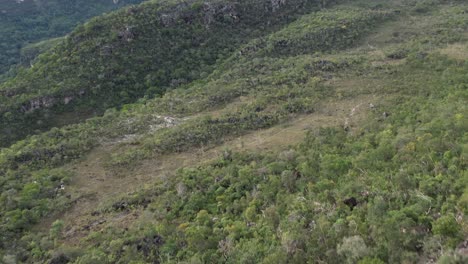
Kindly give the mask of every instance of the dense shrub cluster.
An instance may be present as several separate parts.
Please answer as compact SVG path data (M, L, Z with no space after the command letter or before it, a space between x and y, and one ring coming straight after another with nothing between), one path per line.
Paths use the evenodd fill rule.
M396 116L383 123L370 123L363 136L349 136L343 130L326 129L312 135L300 146L278 154L261 155L237 154L226 155L209 166L181 170L175 178L154 188L152 202L146 205L149 218L130 231L110 229L103 233L90 235L100 246L77 258L76 263L87 263L91 261L124 263L138 258L144 262L156 259L170 263L187 262L268 263L272 261L300 263L310 259L331 263L340 263L344 261L364 263L396 263L438 259L442 252L448 252L442 259L463 261L463 256L450 251L463 241L466 234L466 173L466 163L463 147L464 138L459 136L467 130L457 113L467 96L459 94L462 98L449 95L439 98L446 102L431 110L431 105L440 99L417 103L419 115L431 115L432 119L424 119L416 125L409 124L397 126L401 113L414 110L415 102L392 109ZM348 206L344 201L354 197L356 204Z
M304 142L298 146L279 153L263 154L236 153L228 152L210 165L181 169L176 176L141 194L146 200L133 199L132 206L144 205L147 216L128 231L109 228L103 233L91 233L93 249L76 259L74 263L88 263L93 259L105 263L109 262L126 263L131 259L146 262L156 259L166 263L204 263L208 262L239 263L303 263L310 259L327 263L394 263L441 260L450 263L462 263L467 260L458 246L462 245L467 233L466 214L468 209L466 201L467 190L466 129L466 89L460 89L460 84L466 82L466 76L451 74L441 78L433 76L414 87L429 92L431 100L411 96L405 98L412 101L391 107L392 116L382 122L377 115L371 116L361 134L353 136L340 129L323 129L316 133L311 133ZM408 78L406 71L410 67L413 73L428 74L436 61L444 64L448 73L459 67L458 63L439 56L413 61L398 73L401 78ZM442 92L438 91L439 83L452 83Z

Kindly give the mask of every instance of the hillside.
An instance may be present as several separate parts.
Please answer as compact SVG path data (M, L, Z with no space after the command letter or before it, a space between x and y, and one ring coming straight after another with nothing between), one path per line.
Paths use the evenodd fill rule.
M1 75L5 73L13 66L17 64L28 66L30 58L23 56L23 51L29 44L55 37L60 37L70 32L74 27L90 18L122 7L126 5L139 3L143 0L95 0L91 1L77 0L68 0L64 1L54 0L0 0L0 24L2 25L0 29L0 80L2 80ZM14 75L14 69L9 73Z
M58 45L38 57L29 69L21 69L16 76L0 84L0 121L6 124L0 139L0 146L6 146L29 134L103 113L105 109L133 102L145 95L150 98L160 96L168 89L172 89L209 75L217 61L227 57L237 48L251 39L260 37L292 21L303 13L316 9L328 1L288 1L276 7L267 1L214 1L207 3L196 1L158 1L129 8L94 19L77 28ZM70 112L74 113L72 118L68 118Z
M104 15L79 26L67 37L38 45L51 45L35 60L32 68L23 70L0 86L3 139L0 153L0 259L5 263L394 263L465 263L468 259L468 175L467 171L468 123L468 4L463 1L303 1L219 1L152 1Z

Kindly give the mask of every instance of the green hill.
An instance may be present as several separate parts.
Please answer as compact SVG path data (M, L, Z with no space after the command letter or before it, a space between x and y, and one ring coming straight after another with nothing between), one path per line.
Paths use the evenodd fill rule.
M6 73L12 66L20 63L26 65L28 64L27 58L22 57L20 54L23 47L41 40L45 40L49 38L62 36L68 33L79 24L90 18L130 4L136 4L142 2L141 0L99 0L95 1L71 0L62 1L52 0L2 0L0 3L0 22L2 26L0 29L0 74Z
M468 212L467 136L468 6L464 1L343 1L339 3L297 0L293 1L244 1L170 2L152 1L96 18L74 30L68 37L37 45L53 46L34 60L33 67L2 84L3 102L4 147L0 151L0 259L6 263L398 263L463 263L467 262ZM92 111L100 115L84 120ZM69 118L75 110L78 117Z
M1 145L6 146L12 142L36 131L50 128L59 124L74 122L77 118L68 119L63 117L63 113L74 112L79 118L102 113L105 109L133 102L143 96L153 97L162 95L165 91L204 77L210 74L216 62L228 56L240 45L253 38L262 36L292 21L303 13L311 11L324 4L313 1L301 1L278 2L278 7L268 2L258 1L215 1L208 3L193 1L177 3L170 2L155 2L125 9L92 20L77 28L58 45L38 57L29 69L21 69L16 76L0 85L1 100L0 115L1 121L7 125L2 131Z

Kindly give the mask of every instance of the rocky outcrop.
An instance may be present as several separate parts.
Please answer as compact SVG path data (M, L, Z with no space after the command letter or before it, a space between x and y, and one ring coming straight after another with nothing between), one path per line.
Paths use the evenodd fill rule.
M163 13L159 13L160 23L163 27L170 27L176 25L177 22L181 17L183 13L187 8L188 7L188 3L187 2L183 2L179 4L170 9Z
M216 8L214 4L206 2L206 3L203 4L203 21L206 27L207 26L208 26L214 21L216 13Z
M216 4L205 2L203 6L203 11L204 17L203 22L206 27L208 27L215 21L217 17L228 17L233 20L235 21L239 19L238 14L235 8L234 4L230 3Z
M287 0L269 0L271 1L271 5L273 12L274 12L280 9L281 6L285 5Z
M120 31L118 34L118 38L121 40L128 42L132 41L135 37L135 34L133 32L133 27L131 26L126 26L124 30Z
M0 96L7 97L13 97L20 93L20 92L13 90L5 89L7 90L0 90Z
M236 10L234 3L219 3L205 2L201 5L202 19L202 23L208 28L212 24L218 19L230 18L236 22L239 18L238 13ZM187 7L190 3L182 3L173 8L170 12L160 13L160 24L164 27L170 27L176 25L178 21L183 21L187 23L191 23L198 17L191 11L187 11Z
M46 96L45 97L41 97L30 100L29 102L21 107L22 112L23 112L27 113L32 112L38 109L45 108L49 108L53 106L56 102L57 101L54 97Z
M466 239L466 240L462 242L457 246L456 251L456 252L462 256L464 256L468 257L468 239Z
M73 96L67 96L63 99L63 103L66 105L70 103L74 98Z
M83 96L85 94L85 90L83 89L78 92L78 94L73 95L69 95L61 97L46 96L40 97L33 99L22 105L20 110L24 113L30 113L40 109L49 108L59 104L67 105L71 103L73 101L79 96Z
M174 26L177 19L177 16L174 14L161 14L160 17L160 22L163 27L167 27Z

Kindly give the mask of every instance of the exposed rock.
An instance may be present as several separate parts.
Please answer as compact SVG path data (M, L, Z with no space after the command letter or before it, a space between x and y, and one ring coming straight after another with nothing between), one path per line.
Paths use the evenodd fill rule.
M75 226L71 227L68 231L65 232L64 236L68 238L69 237L73 237L77 231L78 228Z
M66 96L63 100L64 104L66 105L71 102L74 98L73 96Z
M0 91L0 96L11 97L12 97L18 94L18 92L14 90L4 90Z
M286 0L271 0L271 5L273 12L277 11L281 6L286 4Z
M118 33L118 38L125 41L129 42L133 40L135 37L135 36L132 30L134 28L131 26L127 26L126 25L125 30L123 30Z
M228 150L224 150L223 153L223 160L228 161L232 161L232 151Z
M160 120L163 120L163 123L155 126L154 125L150 125L150 129L153 130L153 131L163 127L171 127L179 124L180 122L179 120L173 117L167 116L161 116L157 115L154 117Z
M350 129L350 127L349 118L346 118L344 124L343 123L343 128L347 133Z
M186 10L188 6L188 3L184 2L182 2L176 6L170 11L169 12L160 14L160 23L164 26L162 27L167 27L174 26L177 22L183 13L184 11L182 10Z
M37 98L30 100L27 104L22 106L21 109L22 111L27 113L39 109L43 108L47 108L51 107L56 103L56 99L52 97L48 96L43 97Z
M168 27L173 26L175 25L178 17L176 14L161 14L160 17L160 22L164 27Z
M220 9L220 13L224 15L226 15L230 17L235 20L237 20L239 19L238 14L234 5L232 4L224 4Z
M85 95L86 91L82 89L76 94L78 95L69 95L62 98L58 98L50 96L46 96L33 99L26 103L22 105L20 110L24 113L30 113L36 110L47 108L50 108L58 104L62 103L66 105L73 101L77 96L81 96Z
M215 21L217 17L228 17L235 21L239 19L238 14L234 5L232 4L223 3L222 5L214 6L213 4L209 3L205 3L203 8L204 14L204 22L205 26L209 27L209 25Z
M182 182L179 182L176 187L177 194L179 197L183 197L185 194L187 190L187 189L186 185Z
M464 256L468 256L468 239L464 241L457 246L457 253Z
M216 13L216 9L214 5L211 3L205 2L203 5L203 10L204 14L203 18L203 22L207 28L213 21L214 21Z
M228 17L235 21L237 21L239 18L234 4L230 3L226 3L218 4L210 2L204 2L202 6L202 14L203 12L202 22L207 29L212 24L218 19ZM172 10L172 12L168 12L160 14L160 24L164 27L170 27L175 25L178 21L183 20L186 24L191 24L198 17L192 12L186 12L187 3L181 3Z

